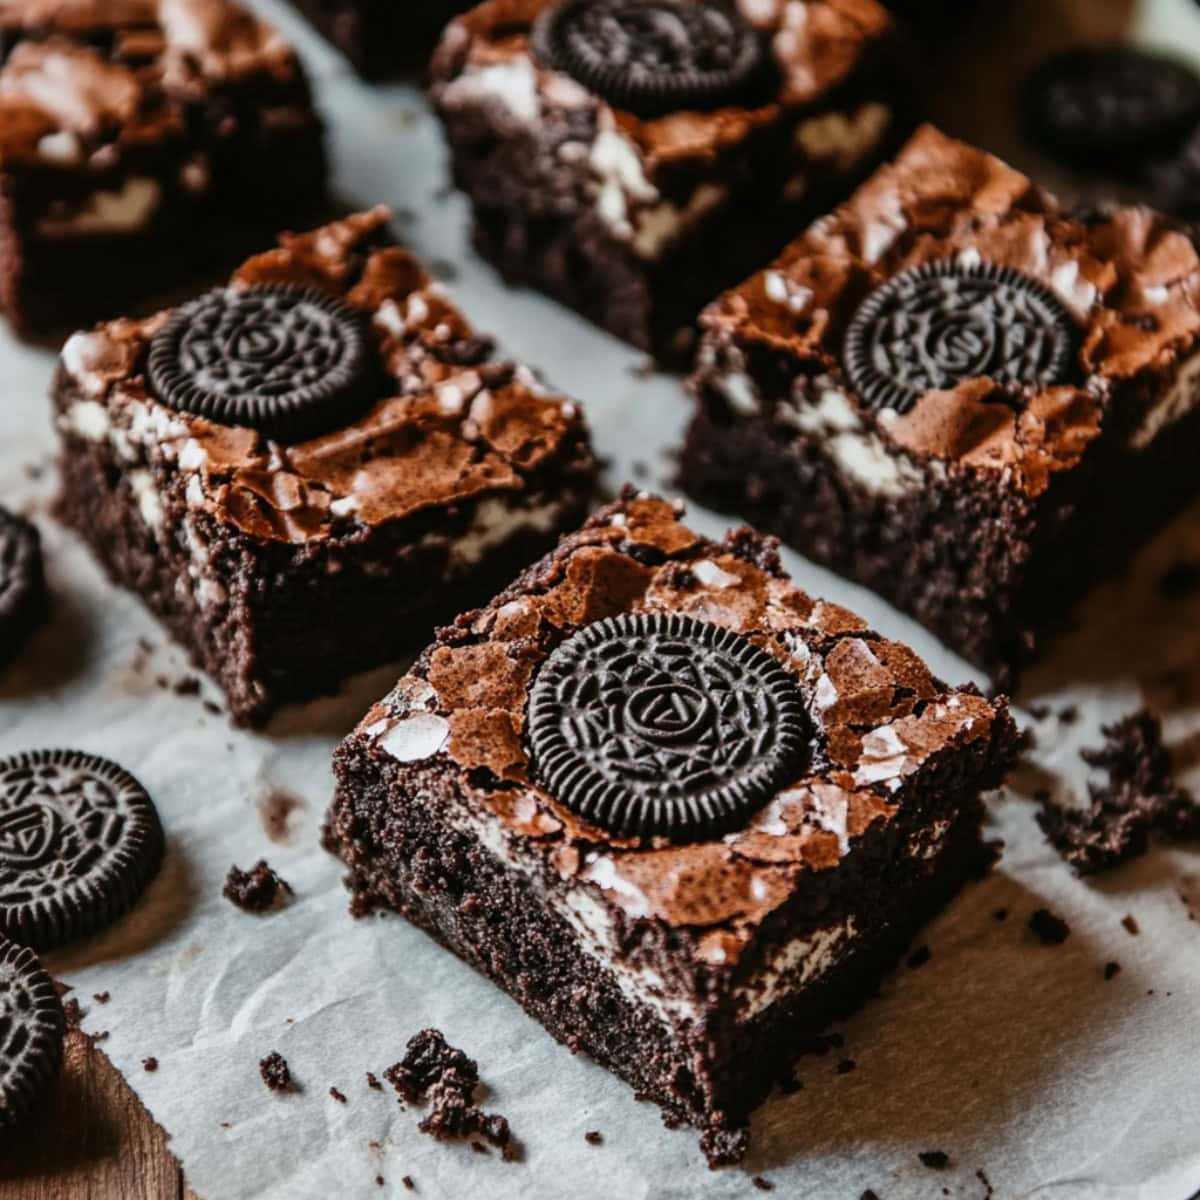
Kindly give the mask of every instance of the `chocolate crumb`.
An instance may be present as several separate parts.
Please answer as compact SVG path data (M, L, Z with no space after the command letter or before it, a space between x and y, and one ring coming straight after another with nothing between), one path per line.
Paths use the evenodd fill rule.
M847 1058L838 1062L836 1069L837 1074L847 1074L855 1070L856 1066L855 1060Z
M737 1129L711 1128L705 1130L700 1139L700 1148L707 1160L710 1171L723 1166L732 1166L740 1164L745 1158L749 1148L750 1132L746 1126Z
M383 1176L377 1174L375 1178L376 1185L381 1187L385 1185L385 1180Z
M1140 933L1140 928L1137 921L1132 914L1126 914L1121 920L1121 924L1129 934L1135 936Z
M928 946L923 945L913 950L907 959L907 964L909 968L918 968L926 964L931 959L931 953Z
M368 1086L377 1090L382 1090L382 1085L378 1078L373 1072L367 1071L366 1076Z
M234 865L229 869L222 895L245 912L263 913L284 902L292 893L292 889L268 864L265 859L260 859L248 873Z
M1034 703L1028 706L1028 710L1033 718L1038 721L1044 721L1050 714L1052 710L1048 704L1042 703Z
M1059 854L1082 875L1108 870L1146 852L1152 840L1170 843L1200 839L1200 808L1189 793L1175 782L1159 719L1145 707L1118 722L1101 728L1106 740L1103 748L1080 751L1085 762L1104 771L1107 778L1103 784L1089 784L1090 803L1087 808L1065 807L1042 800L1038 820L1040 827Z
M992 911L993 918L998 922L1002 922L1006 920L1008 915L1008 909L1005 907L998 907Z
M401 1181L406 1190L415 1190L415 1183L410 1175L403 1176Z
M329 1091L329 1095L335 1100L343 1104L347 1103L347 1097L338 1089L334 1086L330 1086Z
M1068 705L1061 709L1058 714L1058 718L1059 722L1065 725L1072 725L1078 721L1079 717L1079 713L1078 708L1074 705Z
M262 1059L259 1064L260 1072L264 1083L271 1091L282 1092L296 1090L287 1061L277 1052L272 1052Z
M874 1190L870 1189L866 1189L861 1195L860 1200L880 1200L880 1198Z
M207 699L203 701L203 708L212 715L221 715L222 710L216 702Z
M991 1200L994 1195L994 1188L987 1175L984 1170L981 1168L976 1171L976 1178L982 1183L986 1190L983 1200Z
M174 684L173 690L177 695L184 696L193 696L199 694L201 687L200 680L194 676L186 676Z
M602 1134L598 1131L593 1130L585 1132L584 1139L589 1145L598 1145L602 1144L603 1140Z
M144 1058L142 1063L144 1071L152 1073L158 1070L158 1060L152 1056Z
M1045 945L1058 945L1065 941L1070 933L1070 928L1067 922L1057 916L1045 907L1035 911L1029 918L1028 927Z
M487 1155L489 1152L486 1146L479 1142L475 1141L471 1141L469 1144L473 1152L478 1154Z
M1117 975L1121 969L1120 965L1115 961L1108 961L1103 968L1103 977L1105 981L1109 981Z
M761 1175L757 1175L752 1178L752 1183L757 1190L764 1191L773 1191L775 1185Z
M107 991L106 991L93 994L93 999L100 1004L106 1004L110 999L110 993Z
M945 1169L949 1165L950 1161L948 1154L941 1150L929 1150L918 1153L919 1159L924 1166L930 1169L939 1170Z
M93 1045L107 1041L110 1036L110 1031L104 1030L88 1035Z

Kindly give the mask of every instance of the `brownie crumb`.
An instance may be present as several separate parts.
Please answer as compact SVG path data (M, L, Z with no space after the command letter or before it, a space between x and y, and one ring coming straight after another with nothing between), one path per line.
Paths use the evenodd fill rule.
M1136 936L1140 933L1140 928L1137 921L1132 914L1127 914L1121 919L1121 924L1129 934Z
M906 961L909 968L918 968L928 963L931 957L931 953L928 946L922 945L911 952Z
M260 859L249 872L244 872L235 865L230 867L223 890L223 896L245 912L264 913L286 900L292 893L291 887L268 864L265 859Z
M1066 921L1057 916L1046 908L1040 908L1031 915L1028 922L1029 929L1046 945L1059 945L1067 939L1070 933L1070 928Z
M1008 916L1008 909L1005 907L999 907L993 910L992 915L993 919L998 922L1002 922L1006 920Z
M1120 964L1115 961L1108 961L1103 968L1103 977L1105 981L1109 981L1119 974L1121 970Z
M874 1190L870 1189L866 1189L861 1195L860 1200L880 1200L880 1198Z
M984 1170L981 1168L976 1171L976 1177L985 1188L985 1194L982 1200L991 1200L994 1195L994 1188L989 1178Z
M385 1184L385 1180L383 1176L376 1174L375 1181L378 1187L383 1187Z
M480 1137L501 1151L507 1161L516 1156L509 1123L502 1115L485 1113L472 1100L479 1078L477 1064L462 1051L449 1045L439 1030L426 1028L408 1041L404 1058L385 1071L383 1076L407 1102L428 1100L431 1110L418 1127L423 1132L441 1140Z
M367 1083L369 1087L378 1090L382 1090L382 1084L378 1078L373 1072L367 1071L366 1074Z
M259 1066L263 1081L270 1090L280 1092L296 1090L287 1061L277 1052L272 1052L260 1061Z
M836 1069L837 1074L847 1074L855 1070L856 1066L855 1060L847 1058L838 1062Z
M1073 725L1079 720L1079 713L1078 708L1074 705L1068 705L1061 709L1058 714L1058 719L1061 724L1068 725Z
M203 708L212 715L221 715L222 711L221 707L215 702L207 699L203 701Z
M93 994L93 1000L100 1004L106 1004L110 999L110 992L106 991Z
M110 1031L104 1030L88 1035L93 1044L98 1044L107 1041L110 1036Z
M194 676L187 676L177 681L173 686L173 690L177 695L184 696L193 696L199 694L201 687L200 680Z
M602 1134L598 1131L593 1130L585 1132L584 1137L585 1142L593 1146L602 1144L603 1140Z
M1086 808L1065 807L1042 800L1037 822L1054 848L1081 876L1108 870L1146 852L1152 840L1170 843L1200 839L1200 808L1189 793L1175 782L1159 719L1145 708L1101 730L1106 740L1103 748L1080 751L1085 762L1102 770L1107 777L1104 783L1089 785L1090 803Z
M930 1169L939 1170L947 1168L950 1162L948 1154L942 1150L928 1150L918 1153L919 1159L924 1166Z
M705 1130L700 1139L700 1148L707 1160L709 1168L713 1170L725 1166L734 1166L740 1164L745 1158L749 1148L750 1132L748 1126L736 1129L712 1128Z
M334 1086L330 1086L329 1091L329 1095L335 1100L343 1104L347 1103L347 1097L338 1089Z
M774 1191L774 1184L761 1175L757 1175L752 1178L752 1183L757 1190L764 1191Z
M152 1056L144 1058L142 1063L144 1071L151 1073L157 1071L159 1065L157 1059Z
M415 1183L410 1175L403 1176L401 1181L406 1190L415 1190Z

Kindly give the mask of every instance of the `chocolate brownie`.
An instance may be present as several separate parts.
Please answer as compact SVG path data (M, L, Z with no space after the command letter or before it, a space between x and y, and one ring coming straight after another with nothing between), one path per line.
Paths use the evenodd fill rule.
M46 333L116 313L212 268L214 256L231 260L283 226L315 213L323 202L326 167L321 128L299 60L278 33L230 0L8 0L0 9L0 307L22 333Z
M291 0L294 4L323 35L348 58L353 66L364 78L379 79L426 64L429 51L441 31L452 16L470 7L474 0L419 0L405 4L399 0Z
M707 1129L712 1156L726 1158L745 1140L737 1131L792 1057L829 1021L866 999L922 922L990 861L980 839L981 791L998 785L1015 751L1016 732L1003 703L938 683L912 651L869 630L852 612L805 596L782 571L775 544L743 528L716 544L688 530L670 503L628 491L483 608L449 626L337 750L330 830L349 871L354 911L397 909L510 993L559 1040L594 1057L677 1118Z
M618 336L671 362L684 350L701 305L766 262L793 236L799 222L834 203L908 131L909 103L890 16L872 0L814 0L800 7L780 0L490 0L449 24L433 60L432 98L445 124L455 179L473 201L476 245L510 281L542 289Z
M64 487L61 514L83 535L115 581L137 592L227 693L231 714L239 723L260 723L279 705L327 691L352 672L392 659L471 595L482 598L583 517L595 473L587 432L577 406L544 390L527 369L498 361L409 252L392 242L386 210L376 209L294 236L243 264L230 282L172 313L110 322L67 340L54 387Z
M1192 241L1148 209L1126 208L1078 215L1066 212L1025 177L995 158L926 126L843 206L811 226L776 262L709 306L693 384L699 407L683 453L681 481L690 494L777 533L801 552L878 591L1003 683L1032 655L1037 633L1059 622L1089 584L1114 569L1195 491L1200 478L1200 257Z

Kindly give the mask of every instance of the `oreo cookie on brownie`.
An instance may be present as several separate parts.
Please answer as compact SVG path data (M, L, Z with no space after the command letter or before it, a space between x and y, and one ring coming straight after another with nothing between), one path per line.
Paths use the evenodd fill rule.
M677 360L703 304L771 258L804 220L836 202L908 132L910 104L891 18L874 0L814 0L801 6L776 0L489 0L448 25L433 62L432 97L447 130L455 179L473 201L475 242L510 281L540 288L610 331L667 361Z
M54 387L64 486L61 509L117 582L136 591L224 690L235 721L259 723L281 704L326 692L351 673L393 658L469 596L484 597L585 513L595 474L589 439L578 406L543 389L526 368L492 360L490 342L477 334L411 254L393 242L386 211L377 208L306 233L284 235L277 247L247 261L229 282L175 309L141 320L113 321L67 340Z
M670 1115L705 1129L704 1145L714 1162L729 1158L745 1143L738 1130L814 1033L867 998L919 925L990 861L980 838L981 792L998 784L1015 749L1016 732L1003 703L939 683L910 649L870 631L853 613L804 595L783 573L774 543L742 528L717 544L691 532L668 502L628 491L490 602L447 628L338 749L330 833L350 871L354 911L394 907L512 994L552 1035L614 1071Z
M840 207L811 226L772 264L709 306L693 384L699 407L682 457L681 482L691 494L723 510L738 512L820 562L872 588L928 626L954 650L1004 681L1035 652L1037 635L1059 621L1090 583L1113 570L1196 491L1200 475L1200 257L1194 242L1147 208L1119 208L1090 216L1068 213L1024 176L997 159L927 127Z

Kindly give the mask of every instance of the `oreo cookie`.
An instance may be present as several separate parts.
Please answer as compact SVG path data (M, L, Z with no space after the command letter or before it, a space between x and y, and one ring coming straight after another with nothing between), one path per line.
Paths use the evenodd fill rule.
M65 1024L63 1008L57 990L32 950L0 937L0 1131L13 1127L31 1114L56 1077L61 1063Z
M29 633L46 616L47 600L39 533L30 522L0 507L0 667L13 657Z
M645 118L676 111L761 102L771 79L771 60L762 38L733 5L722 0L567 0L542 12L531 33L534 52L545 65L565 73L614 106Z
M0 931L17 942L40 950L55 947L105 928L131 908L158 871L164 852L164 836L157 812L145 790L131 774L108 760L76 751L55 749L27 752L0 760Z
M677 843L711 837L738 826L804 768L809 731L803 701L795 680L766 653L730 630L680 614L636 612L590 624L563 642L545 661L530 692L527 728L536 781L561 803L591 823L621 836L661 837Z
M1191 67L1173 59L1122 45L1078 47L1053 56L1036 69L1025 84L1023 99L1024 117L1030 137L1047 152L1070 164L1112 173L1126 173L1154 156L1170 152L1200 120L1200 77Z
M166 405L224 424L250 427L278 441L295 441L318 435L356 415L373 396L377 377L371 332L363 315L318 289L285 285L218 288L178 308L150 343L148 377L153 395Z
M1072 318L1050 289L1018 270L982 263L965 264L959 259L943 259L917 266L892 277L868 295L851 320L843 344L843 363L848 379L865 406L906 412L927 391L948 389L965 380L983 377L1022 387L1043 387L1065 382L1071 373L1078 333Z

